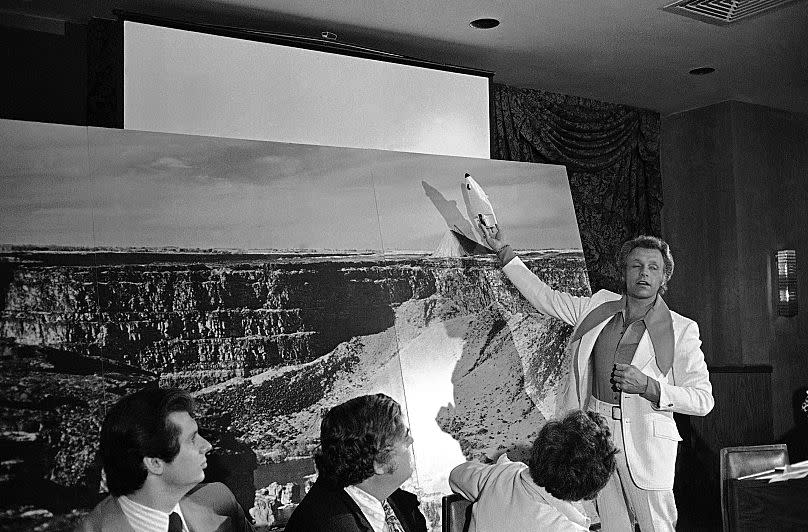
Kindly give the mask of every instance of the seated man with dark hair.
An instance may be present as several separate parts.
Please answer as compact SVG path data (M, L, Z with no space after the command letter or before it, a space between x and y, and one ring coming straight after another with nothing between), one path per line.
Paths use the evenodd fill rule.
M597 413L575 410L561 420L547 421L533 444L528 466L520 462L512 462L503 454L495 465L486 465L476 462L467 462L454 468L449 479L452 490L473 502L469 532L490 532L540 530L555 531L573 531L588 530L589 521L577 501L593 499L606 484L615 468L615 455L617 451L611 442L609 430L603 418Z
M100 455L110 496L101 501L79 525L78 531L174 532L243 531L252 529L234 495L223 483L213 483L197 487L203 479L207 453L212 447L198 432L197 424L192 417L194 405L189 393L176 389L145 388L118 401L107 413L101 429Z
M426 521L419 509L419 503L415 495L399 488L413 473L410 447L413 441L405 424L399 404L384 394L357 397L330 409L322 419L320 448L315 457L318 479L293 513L286 527L286 532L426 532Z

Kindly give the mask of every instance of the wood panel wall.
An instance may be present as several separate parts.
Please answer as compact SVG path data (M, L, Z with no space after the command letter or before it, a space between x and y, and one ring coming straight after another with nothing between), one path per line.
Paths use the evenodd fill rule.
M774 443L772 415L771 366L722 366L709 368L715 402L715 406L711 413L704 417L676 416L683 439L677 460L676 484L674 490L677 500L681 526L699 528L720 523L719 454L722 447L765 444Z

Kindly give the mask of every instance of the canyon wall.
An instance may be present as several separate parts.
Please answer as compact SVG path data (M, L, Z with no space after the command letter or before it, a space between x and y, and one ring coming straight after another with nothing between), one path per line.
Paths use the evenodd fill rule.
M0 261L4 305L0 314L2 385L2 445L10 459L4 461L0 489L20 509L45 506L51 526L68 528L103 492L101 469L95 458L98 430L107 406L141 386L174 385L194 391L200 406L199 423L214 445L207 478L227 481L246 509L253 506L257 488L264 513L279 525L291 508L267 510L266 491L282 484L297 494L286 505L298 503L311 479L311 455L316 446L322 409L355 395L384 389L391 376L402 374L402 352L432 327L461 330L463 348L455 354L454 400L430 415L439 428L456 440L466 458L486 458L533 437L547 415L541 411L549 389L563 376L564 343L570 328L535 313L504 277L492 257L442 258L414 256L230 256L198 254L175 259L173 253L71 253L7 250ZM548 251L525 255L526 264L551 284L582 295L589 291L581 253ZM302 469L281 479L274 472L297 463ZM265 467L263 486L252 483L255 467ZM25 528L27 522L18 514L6 524ZM435 487L420 492L435 506ZM395 386L404 391L407 376Z

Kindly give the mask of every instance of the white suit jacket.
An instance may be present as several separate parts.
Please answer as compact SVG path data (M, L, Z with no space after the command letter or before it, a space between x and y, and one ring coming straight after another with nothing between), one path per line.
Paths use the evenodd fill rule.
M677 444L681 439L673 418L673 412L689 415L704 416L713 409L714 399L696 322L671 311L674 347L671 368L665 373L658 367L653 344L647 330L640 340L631 363L645 374L659 382L660 388L659 405L654 405L640 395L621 393L622 428L626 457L633 481L640 489L655 490L670 490L673 486ZM503 267L503 271L524 296L537 310L560 319L577 328L588 314L606 302L618 300L622 296L602 289L591 297L578 297L551 289L528 269L517 256ZM609 320L611 315L576 339L575 331L568 347L573 366L563 389L559 413L578 408L587 409L592 390L593 366L592 352L596 339Z

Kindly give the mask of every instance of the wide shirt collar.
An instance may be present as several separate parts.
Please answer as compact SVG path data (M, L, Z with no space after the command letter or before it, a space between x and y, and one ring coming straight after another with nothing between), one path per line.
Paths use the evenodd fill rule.
M656 300L643 318L648 333L653 347L657 365L664 376L668 373L672 367L674 351L674 338L672 318L670 310L661 295L657 295ZM603 303L586 315L573 333L570 342L579 341L584 335L616 314L623 311L625 320L627 313L627 296L623 295L621 298Z

